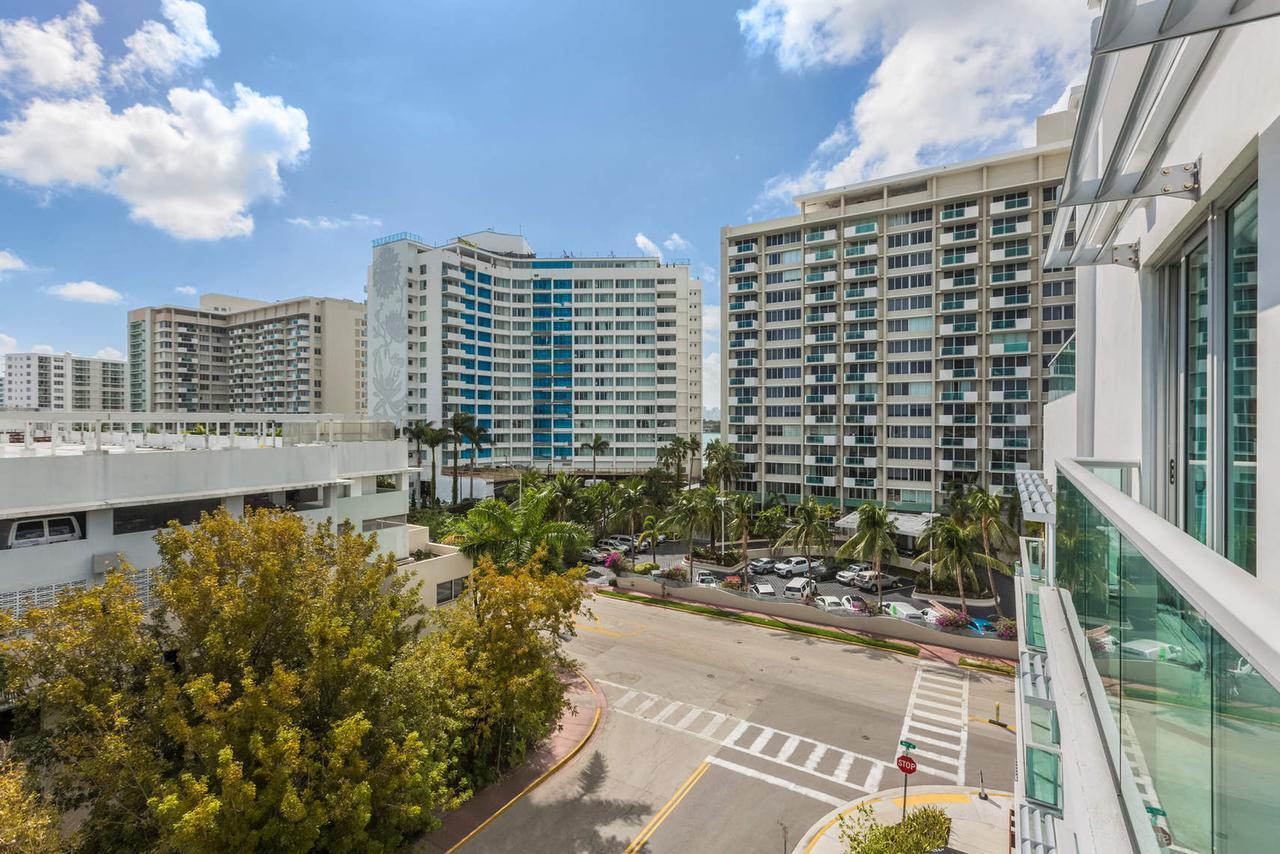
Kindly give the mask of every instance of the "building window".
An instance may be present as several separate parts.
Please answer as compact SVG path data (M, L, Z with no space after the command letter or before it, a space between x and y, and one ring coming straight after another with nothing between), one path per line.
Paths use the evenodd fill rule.
M1226 395L1226 460L1227 470L1225 547L1229 559L1252 572L1256 571L1257 405L1257 322L1258 192L1256 184L1228 210L1226 229L1227 345L1228 349Z

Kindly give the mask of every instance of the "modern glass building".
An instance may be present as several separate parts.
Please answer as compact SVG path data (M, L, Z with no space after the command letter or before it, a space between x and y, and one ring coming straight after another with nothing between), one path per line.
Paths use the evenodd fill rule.
M1022 851L1258 852L1276 850L1276 817L1280 810L1280 495L1280 384L1272 380L1280 369L1280 250L1280 24L1277 5L1107 1L1095 25L1093 56L1045 265L1077 270L1077 335L1052 362L1050 399L1044 407L1045 470L1019 478L1025 518L1044 524L1044 536L1024 539L1020 587L1018 834Z

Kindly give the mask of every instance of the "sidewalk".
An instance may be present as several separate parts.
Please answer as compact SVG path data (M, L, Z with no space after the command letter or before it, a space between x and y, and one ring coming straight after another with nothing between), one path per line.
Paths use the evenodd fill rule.
M926 805L941 807L952 819L951 834L946 851L961 854L987 854L1009 850L1010 811L1013 803L1010 793L988 791L989 800L983 801L978 796L979 790L971 787L937 786L920 786L908 788L907 810ZM832 811L815 823L793 850L791 854L844 854L845 848L840 837L839 817L853 815L861 804L869 804L877 821L883 824L892 824L901 820L903 805L902 789L885 790L848 803Z
M534 788L577 754L595 732L604 714L606 703L604 695L581 674L575 674L569 683L568 699L571 705L561 721L561 727L519 767L510 771L497 781L479 792L455 810L442 817L441 826L415 843L410 850L422 854L452 851L464 845L471 836Z

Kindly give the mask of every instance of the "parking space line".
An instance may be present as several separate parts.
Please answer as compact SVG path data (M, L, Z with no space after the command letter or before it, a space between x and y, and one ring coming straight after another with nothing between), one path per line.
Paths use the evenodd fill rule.
M705 761L711 764L788 790L814 799L832 806L840 806L848 801L828 795L820 791L794 783L788 780L781 778L713 756L708 756Z
M668 717L678 708L683 704L677 701L673 701L668 705L653 719L655 723L662 723Z
M791 735L786 741L775 758L781 762L785 762L791 755L801 740L798 735Z

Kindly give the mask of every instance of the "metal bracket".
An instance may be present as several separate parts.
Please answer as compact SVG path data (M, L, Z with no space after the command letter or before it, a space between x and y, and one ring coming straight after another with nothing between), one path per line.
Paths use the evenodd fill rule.
M1118 176L1104 188L1102 179L1083 181L1063 196L1059 203L1060 209L1066 206L1090 205L1108 202L1128 201L1134 199L1150 197L1169 196L1198 200L1200 195L1200 164L1198 159L1191 162L1167 165L1155 170L1150 177L1144 178L1140 173L1128 173Z
M1139 269L1139 242L1123 244L1114 244L1110 250L1109 263L1127 266L1135 270Z
M1141 183L1137 193L1137 197L1177 196L1198 200L1200 195L1200 163L1199 159L1191 162L1163 166L1146 181Z

